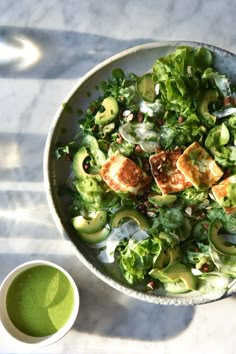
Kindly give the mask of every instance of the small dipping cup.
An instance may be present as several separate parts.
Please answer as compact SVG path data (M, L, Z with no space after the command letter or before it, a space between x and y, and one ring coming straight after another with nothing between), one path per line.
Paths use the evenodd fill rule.
M79 309L79 291L71 275L62 267L52 262L41 260L36 260L27 262L17 267L10 272L3 281L0 290L0 319L2 327L10 336L20 343L22 343L28 346L39 347L45 346L54 343L64 336L72 327L77 317ZM37 272L37 267L42 270L42 266L46 266L52 268L56 274L62 275L63 279L67 279L72 297L73 300L70 312L65 323L58 329L48 335L30 335L25 333L15 325L14 325L12 320L10 319L7 302L7 296L10 288L16 278L20 276L24 272L32 270L33 272ZM59 298L65 296L60 292L60 288L58 285L58 296ZM52 304L58 307L58 299ZM36 295L32 289L32 299ZM41 295L47 297L46 293ZM48 321L50 321L50 317L48 314ZM51 280L55 282L55 278ZM50 299L53 303L53 299Z

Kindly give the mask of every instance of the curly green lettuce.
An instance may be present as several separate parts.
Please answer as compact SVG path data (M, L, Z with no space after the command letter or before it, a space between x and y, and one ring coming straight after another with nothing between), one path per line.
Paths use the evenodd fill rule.
M155 83L159 83L160 87L161 99L167 110L175 111L179 114L187 116L192 113L196 112L200 96L203 88L205 88L206 83L201 77L205 70L212 65L212 56L210 51L205 48L195 48L184 46L178 48L172 53L164 57L158 59L153 66L153 79Z

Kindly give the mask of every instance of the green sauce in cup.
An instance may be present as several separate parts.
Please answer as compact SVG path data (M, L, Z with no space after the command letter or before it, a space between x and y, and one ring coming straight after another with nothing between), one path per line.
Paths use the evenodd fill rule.
M74 303L74 294L72 286L66 276L59 270L50 266L44 265L40 265L31 268L24 271L15 278L9 288L6 300L8 314L13 324L22 332L30 336L39 337L48 336L56 332L66 324L72 312Z

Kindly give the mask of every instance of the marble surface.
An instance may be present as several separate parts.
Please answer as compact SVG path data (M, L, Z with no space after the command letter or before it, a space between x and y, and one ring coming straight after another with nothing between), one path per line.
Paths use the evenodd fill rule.
M82 75L101 61L122 50L142 43L165 40L187 40L202 41L236 53L235 20L236 0L216 0L121 0L117 1L107 0L37 0L0 0L0 112L1 116L0 137L0 282L16 266L26 261L34 259L45 259L53 261L65 267L75 279L80 290L81 304L77 320L71 331L62 339L49 347L33 350L20 346L0 332L0 353L20 353L81 354L156 353L163 354L196 353L233 354L236 350L236 296L214 303L192 307L179 307L148 304L128 297L111 288L88 271L73 254L70 243L62 240L51 217L45 196L42 171L44 146L48 130L54 114L68 92Z

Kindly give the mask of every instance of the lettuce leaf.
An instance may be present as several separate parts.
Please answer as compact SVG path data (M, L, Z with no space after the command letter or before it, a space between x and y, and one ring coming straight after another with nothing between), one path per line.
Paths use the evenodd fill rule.
M164 123L160 129L160 144L162 148L166 149L171 148L177 146L189 146L192 142L197 141L201 143L203 137L204 131L202 128L201 122L195 113L188 116L182 123L178 123L178 118L174 115L167 115L164 119Z
M220 272L229 276L233 278L236 278L236 256L232 255L224 255L220 253L219 253L214 249L211 246L210 248L210 253L213 261L216 266L220 271Z
M225 230L230 233L236 234L236 214L226 214L226 213L223 208L218 205L218 204L214 202L210 204L210 209L207 210L207 217L211 220L220 219L220 220L222 223Z
M199 209L201 209L207 207L209 204L208 196L208 192L199 190L194 187L190 187L192 188L188 188L182 192L179 193L180 198L184 205L193 207Z
M162 58L159 58L155 63L153 67L153 79L155 83L159 83L160 87L161 99L167 110L174 111L182 115L187 115L197 110L198 101L201 94L201 88L205 84L201 77L204 72L212 63L212 56L210 51L205 48L194 48L185 46L178 48L172 53Z
M211 68L207 68L204 72L202 76L203 79L210 80L214 81L215 84L224 97L232 95L231 94L230 82L226 76L227 75L220 74L217 72L216 72Z
M159 239L149 238L144 240L137 242L135 246L130 242L128 240L124 249L118 249L119 254L118 258L118 262L121 272L126 280L131 284L135 284L144 280L149 271L153 266L157 257L158 257L162 248Z

